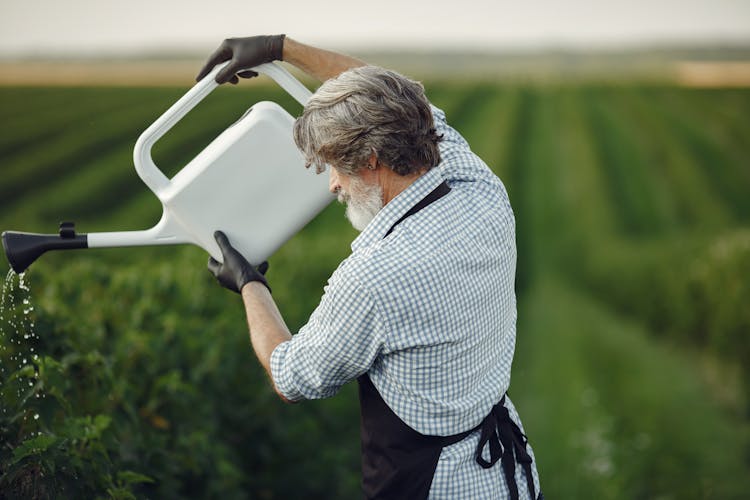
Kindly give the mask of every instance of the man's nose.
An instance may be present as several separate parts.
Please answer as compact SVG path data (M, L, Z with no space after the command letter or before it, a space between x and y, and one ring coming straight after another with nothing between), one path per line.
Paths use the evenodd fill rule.
M329 166L329 191L334 194L337 194L341 187L339 183L339 175L333 167Z

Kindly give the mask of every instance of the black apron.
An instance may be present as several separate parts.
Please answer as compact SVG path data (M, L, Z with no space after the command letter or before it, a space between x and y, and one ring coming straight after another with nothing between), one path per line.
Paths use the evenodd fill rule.
M386 404L372 383L368 375L364 374L358 378L361 413L362 479L363 494L366 499L427 499L442 448L461 441L475 430L481 429L481 436L476 451L476 461L484 468L490 468L500 459L512 499L518 499L518 490L515 478L515 461L523 466L531 498L536 497L531 469L531 459L526 450L526 437L511 419L504 405L505 395L477 427L452 436L431 436L421 434L404 423ZM385 236L389 235L400 222L447 194L451 189L443 182L413 207L392 226ZM490 461L485 460L480 453L489 443Z

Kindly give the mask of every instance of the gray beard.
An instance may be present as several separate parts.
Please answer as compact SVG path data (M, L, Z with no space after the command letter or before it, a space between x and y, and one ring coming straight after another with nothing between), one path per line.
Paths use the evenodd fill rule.
M382 198L383 194L381 186L375 185L369 185L365 183L357 177L353 177L350 183L349 192L340 191L338 197L339 201L346 204L346 216L354 228L359 231L363 231L366 227L383 207L383 203Z

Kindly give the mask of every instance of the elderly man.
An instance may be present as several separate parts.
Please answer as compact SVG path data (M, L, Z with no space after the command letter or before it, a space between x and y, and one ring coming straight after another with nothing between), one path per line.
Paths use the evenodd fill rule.
M216 235L224 256L223 264L211 259L208 266L222 285L243 295L252 345L281 399L292 402L333 396L342 385L356 378L360 391L363 491L366 498L443 498L450 499L541 498L538 474L515 407L507 396L516 335L516 305L514 287L516 257L514 216L503 184L471 150L465 140L447 124L444 113L428 103L421 85L389 70L366 65L357 59L304 45L281 35L227 39L211 57L199 75L201 79L219 62L231 61L215 78L221 83L255 75L246 69L265 62L282 59L323 81L294 125L294 139L309 163L321 171L330 165L330 189L346 206L347 217L361 233L352 244L352 253L331 276L320 303L305 326L292 337L272 299L263 270L252 266L232 247L223 232Z

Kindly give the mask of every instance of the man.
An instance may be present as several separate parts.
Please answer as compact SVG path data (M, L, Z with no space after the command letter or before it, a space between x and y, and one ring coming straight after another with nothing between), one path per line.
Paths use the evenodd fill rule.
M252 266L232 247L223 232L216 235L224 256L223 264L210 258L209 267L221 284L243 295L252 345L280 397L289 402L333 396L342 385L357 378L360 388L363 485L365 498L541 498L538 475L515 408L506 394L515 343L516 307L514 285L516 257L514 216L503 184L471 150L463 138L446 123L444 113L427 102L421 85L396 73L371 66L353 58L304 45L281 35L225 40L200 73L199 80L218 62L231 61L215 78L221 83L255 75L246 69L265 62L282 59L324 81L294 125L294 139L309 163L321 171L330 164L330 189L347 207L347 217L361 233L352 244L352 253L330 277L320 303L305 326L292 338L274 302L262 270Z

